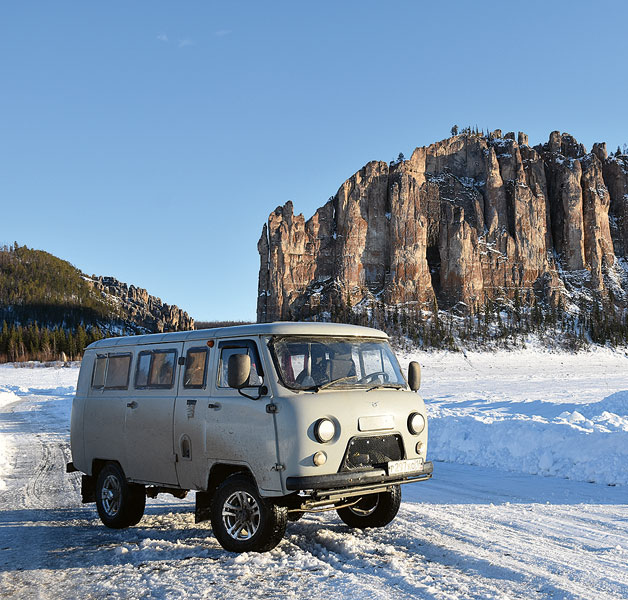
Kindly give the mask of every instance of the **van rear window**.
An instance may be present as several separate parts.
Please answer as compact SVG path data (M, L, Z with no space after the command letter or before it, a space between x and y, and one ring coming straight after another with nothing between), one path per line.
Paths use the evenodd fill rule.
M174 350L158 350L154 351L144 351L139 353L135 378L135 388L150 388L165 389L172 388L174 383L174 377L177 352Z

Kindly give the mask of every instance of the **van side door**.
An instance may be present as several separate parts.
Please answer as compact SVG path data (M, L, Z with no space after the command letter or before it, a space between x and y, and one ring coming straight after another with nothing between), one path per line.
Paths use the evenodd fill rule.
M174 418L174 446L177 457L176 468L179 486L185 489L204 489L208 481L207 446L207 418L209 398L209 389L211 382L209 374L210 359L216 353L216 349L211 348L206 340L192 340L184 343L178 383L178 387Z
M228 386L228 367L229 357L235 353L248 354L251 358L251 387L245 388L241 391L256 398L259 384L267 383L268 371L261 362L257 339L239 339L219 340L217 344L211 393L207 418L207 453L212 463L219 462L247 465L251 470L261 490L281 493L280 469L278 465L276 436L274 414L266 409L272 399L269 390L258 399L247 398Z
M142 482L176 486L177 480L173 442L173 423L178 371L178 359L181 355L183 343L155 344L137 347L133 380L133 386L127 399L125 419L125 434L126 460L123 468L128 478Z

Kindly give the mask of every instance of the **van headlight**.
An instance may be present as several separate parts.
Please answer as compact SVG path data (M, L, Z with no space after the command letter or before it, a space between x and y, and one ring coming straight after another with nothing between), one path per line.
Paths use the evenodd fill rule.
M322 418L317 421L314 426L314 434L316 438L320 443L324 443L328 442L334 438L336 432L336 428L334 424L330 419L326 418Z
M424 430L426 422L424 417L419 413L411 413L408 418L408 428L411 434L416 435L420 434Z

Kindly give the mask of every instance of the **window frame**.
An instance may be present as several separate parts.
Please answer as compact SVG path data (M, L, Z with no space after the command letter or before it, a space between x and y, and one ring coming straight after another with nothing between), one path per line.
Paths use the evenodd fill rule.
M386 338L364 336L320 335L307 336L299 335L285 335L275 335L270 338L267 344L279 383L287 389L295 393L300 393L304 391L309 391L307 388L295 387L287 382L283 375L283 370L280 364L275 348L275 344L281 341L292 338L301 341L307 339L313 342L322 342L325 340L349 340L364 343L386 344L388 347L394 360L391 359L391 366L395 372L395 362L401 378L398 383L407 387L407 381L399 362L390 344L390 340ZM363 390L367 389L367 384L362 385L340 388L346 391ZM363 370L363 363L361 358L360 368ZM383 353L383 348L379 350Z
M250 385L243 389L256 388L265 384L265 377L264 368L261 361L261 356L256 341L252 339L236 339L234 340L223 340L218 343L218 362L216 372L216 378L215 385L218 390L234 390L227 385L221 385L221 379L223 366L222 353L223 349L249 349L253 354L257 368L257 374L261 381L260 385Z
M96 357L94 361L90 386L90 389L94 390L98 390L102 391L105 387L106 378L108 363L108 354L96 354ZM98 386L94 385L94 376L95 378L97 364L99 359L105 359L105 366L103 372L102 381L102 385Z
M210 354L209 348L205 346L198 346L196 347L192 347L187 349L185 355L185 367L183 373L183 389L206 389L207 385L208 373L209 358ZM186 385L186 376L188 365L187 361L189 353L197 352L201 352L201 351L205 353L203 380L201 385Z
M130 377L131 369L133 358L133 352L126 352L124 353L111 353L107 354L107 359L105 375L103 390L128 390L130 381ZM127 369L126 380L126 384L123 386L107 386L107 377L109 373L109 364L110 358L115 357L126 357L129 356L129 363Z
M176 371L178 355L177 349L173 348L167 349L143 350L137 353L137 357L134 381L134 389L140 390L153 389L173 389L176 378ZM154 362L154 355L159 354L168 354L170 353L174 354L173 368L171 382L170 384L151 384ZM140 355L150 355L150 363L146 385L137 385L138 372L140 363Z

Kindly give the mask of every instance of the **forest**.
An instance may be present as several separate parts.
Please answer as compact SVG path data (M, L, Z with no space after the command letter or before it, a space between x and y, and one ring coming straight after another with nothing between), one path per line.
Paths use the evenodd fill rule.
M81 358L84 348L93 341L116 333L119 329L119 319L115 307L93 292L81 272L69 263L43 251L16 244L0 247L0 321L2 325L0 332L0 362L35 360L77 360Z
M570 299L562 298L556 305L534 300L531 306L521 301L519 292L515 292L513 300L503 299L499 301L487 299L473 311L452 309L442 310L435 299L429 309L415 305L391 305L375 300L367 304L351 306L350 300L334 302L331 311L312 317L316 320L349 323L381 329L387 332L397 345L407 350L419 349L436 349L454 351L469 349L525 348L529 344L540 342L544 347L572 351L577 351L593 345L623 347L628 346L628 319L624 309L614 304L612 300L595 294L581 292Z

